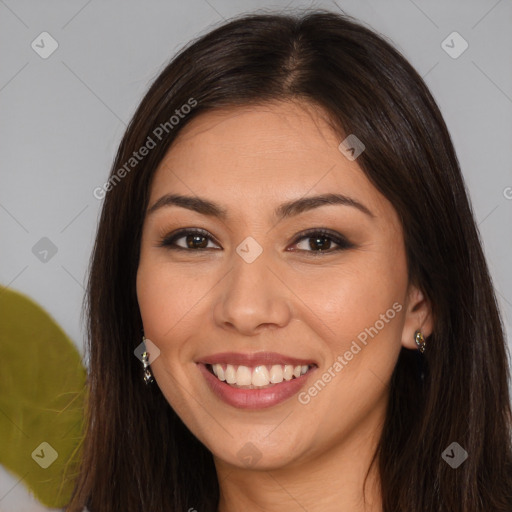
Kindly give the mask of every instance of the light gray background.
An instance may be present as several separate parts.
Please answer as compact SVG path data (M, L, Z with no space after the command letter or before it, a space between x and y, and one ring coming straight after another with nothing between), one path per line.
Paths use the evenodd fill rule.
M341 9L388 37L424 77L440 107L449 128L470 193L511 347L512 309L512 0L459 0L325 1L321 2L234 0L191 0L186 2L154 0L74 0L58 1L0 0L0 153L1 171L0 208L1 250L0 283L29 295L50 313L83 353L84 330L80 317L87 268L102 202L93 196L93 190L105 182L123 131L148 86L182 45L234 15L257 9L276 9L319 6L332 10ZM28 498L21 482L0 469L0 512L44 510ZM455 30L470 44L467 50L456 59L449 56L440 44ZM42 32L48 32L58 43L58 50L44 60L30 46ZM44 236L56 245L58 252L45 263L36 258L31 249Z

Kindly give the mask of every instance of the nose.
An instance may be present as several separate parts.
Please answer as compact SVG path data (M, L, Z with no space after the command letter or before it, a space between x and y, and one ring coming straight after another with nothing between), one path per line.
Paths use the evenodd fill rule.
M264 251L256 260L249 263L237 255L234 255L234 261L232 269L222 281L219 290L214 306L213 313L215 324L224 329L230 330L246 336L254 336L265 330L286 326L290 321L292 310L290 300L292 294L278 277L279 273L277 268L267 258Z

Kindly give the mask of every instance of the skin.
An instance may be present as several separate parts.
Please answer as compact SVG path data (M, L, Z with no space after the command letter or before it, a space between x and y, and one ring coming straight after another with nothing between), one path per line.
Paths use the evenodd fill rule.
M278 102L257 106L220 110L203 114L185 126L155 173L150 192L149 209L167 192L198 196L220 204L229 214L222 220L177 206L165 206L145 216L137 281L137 294L146 337L158 346L160 354L150 367L165 397L193 433L213 454L221 490L218 512L251 511L382 511L377 466L371 467L365 491L362 486L382 428L388 397L388 384L402 346L415 350L414 333L420 327L425 337L432 333L431 309L420 290L408 282L402 227L393 207L365 176L355 160L350 162L337 148L342 139L326 121L324 112L310 104L296 102ZM326 386L305 405L294 396L280 404L261 410L242 410L226 404L212 393L195 363L202 356L229 351L246 353L272 351L317 362L316 377L308 382L306 390L346 352L359 334L377 322L397 302L402 309L380 329ZM279 221L273 215L274 209L283 202L325 193L342 193L365 205L374 216L348 205L325 205ZM211 233L206 249L173 250L159 245L162 238L180 228L201 228ZM336 242L323 239L325 252L311 245L317 237L297 239L297 234L309 228L325 228L345 236L354 246L334 252ZM248 235L256 240L264 252L249 264L235 250ZM248 467L237 453L250 441L261 458ZM175 242L186 248L186 237Z

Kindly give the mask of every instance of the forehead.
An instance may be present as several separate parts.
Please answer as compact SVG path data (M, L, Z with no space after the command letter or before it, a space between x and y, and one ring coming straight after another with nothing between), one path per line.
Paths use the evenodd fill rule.
M308 164L319 152L323 152L328 148L337 147L339 137L328 126L324 119L325 115L320 109L309 104L294 102L277 102L261 105L247 106L211 111L200 115L189 123L179 134L166 158L167 163L174 161L191 162L213 155L215 159L208 163L212 165L228 162L240 164L241 170L245 168L266 168L290 162L298 169L297 163L306 157ZM333 154L324 157L324 163L329 163Z
M157 170L153 179L150 202L154 202L162 193L177 192L225 199L226 206L246 204L254 208L270 201L275 203L298 198L308 194L341 193L360 199L375 211L382 211L387 207L385 198L371 184L355 161L350 161L339 151L338 146L344 137L336 132L328 122L326 113L314 105L295 102L278 102L261 105L238 107L213 111L201 114L183 128Z

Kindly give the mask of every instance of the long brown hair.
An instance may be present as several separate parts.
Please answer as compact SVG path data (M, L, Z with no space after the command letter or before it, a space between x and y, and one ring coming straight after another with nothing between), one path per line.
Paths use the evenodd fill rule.
M249 105L273 100L300 99L322 106L340 135L354 133L367 147L357 161L377 189L394 205L403 225L409 276L431 302L435 324L424 355L403 348L391 379L389 404L378 452L383 508L387 512L511 512L512 484L511 415L508 382L507 353L500 316L468 196L447 127L427 86L405 58L384 38L348 16L317 10L297 15L256 14L237 17L191 43L176 56L153 83L133 117L119 147L105 194L90 270L86 305L88 322L88 403L80 466L69 511L76 512L86 505L91 512L164 512L193 509L216 512L219 490L212 455L188 430L164 398L157 385L147 389L142 380L141 364L132 351L141 343L142 325L135 288L142 228L152 176L180 130L201 113L226 106ZM466 461L454 470L440 455L455 441L469 453ZM156 144L133 168L126 166L135 151L147 144L149 136ZM169 122L177 110L183 113L178 122Z

